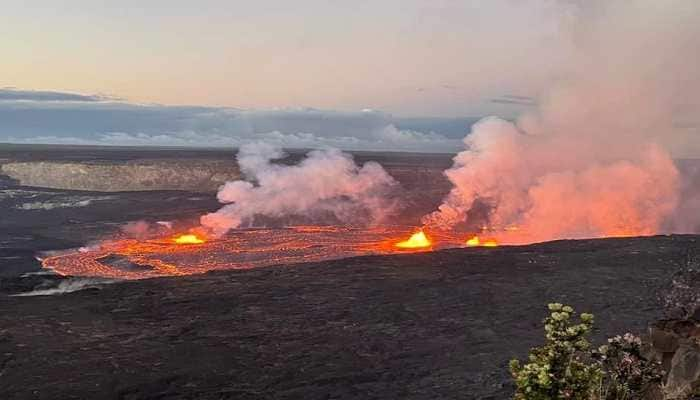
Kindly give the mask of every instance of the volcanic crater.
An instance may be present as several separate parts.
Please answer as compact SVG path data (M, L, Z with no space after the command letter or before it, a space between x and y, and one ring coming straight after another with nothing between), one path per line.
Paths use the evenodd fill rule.
M596 341L628 331L644 333L648 323L663 317L666 295L673 287L675 277L698 252L698 235L681 235L558 241L524 246L493 246L490 237L425 230L423 239L416 230L422 215L434 209L450 188L441 171L450 164L449 156L361 155L357 158L378 159L403 187L408 208L392 224L367 227L306 225L236 229L222 236L176 243L179 234L193 234L186 229L140 238L124 234L125 223L147 219L149 226L168 226L172 220L194 225L200 216L221 207L212 193L195 193L186 188L174 191L124 191L118 186L106 192L35 187L23 177L3 180L3 217L0 223L0 397L10 399L39 398L212 399L507 398L513 393L506 365L509 358L525 356L528 348L541 343L541 323L547 302L558 301L597 315ZM26 160L25 151L12 148L1 154L5 160L38 161L75 160L71 149L32 153L36 160ZM167 151L158 154L92 150L80 153L113 165L140 156L167 159ZM202 152L189 156L223 158L223 154ZM45 266L63 275L45 275ZM404 242L412 244L405 250L395 245ZM116 282L93 278L118 278Z

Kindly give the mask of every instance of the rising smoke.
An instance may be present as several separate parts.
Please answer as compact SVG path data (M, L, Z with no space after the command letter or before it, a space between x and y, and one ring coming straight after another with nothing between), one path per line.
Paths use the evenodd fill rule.
M280 148L264 143L254 143L241 147L237 157L240 170L246 179L226 183L218 192L219 201L227 204L216 212L205 215L201 218L201 224L216 234L222 234L231 229L253 224L256 217L283 218L293 216L303 216L312 221L323 221L330 217L340 222L352 224L379 223L395 211L396 205L390 198L398 183L376 162L367 162L361 167L356 165L351 156L336 149L315 150L310 152L296 166L272 162L286 156Z
M527 242L551 239L658 233L664 228L674 230L671 220L698 221L698 208L680 203L679 192L683 183L672 157L696 150L698 129L697 112L700 108L700 1L636 1L574 2L562 24L562 34L569 34L576 47L554 86L540 97L536 110L523 115L514 122L493 118L482 120L464 140L466 148L455 157L453 167L445 172L454 187L437 211L423 218L427 225L450 229L468 221L474 206L485 204L488 208L485 224L511 242Z

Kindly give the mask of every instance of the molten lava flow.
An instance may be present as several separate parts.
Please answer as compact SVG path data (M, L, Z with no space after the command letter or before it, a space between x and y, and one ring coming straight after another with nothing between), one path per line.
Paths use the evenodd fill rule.
M482 242L480 238L478 236L474 236L470 238L465 242L468 247L476 247L480 246L485 247L496 247L498 246L498 242L494 239L488 239Z
M399 248L426 248L431 246L432 244L429 238L425 234L422 230L415 233L407 240L396 243L395 246Z
M204 232L190 231L184 234L193 234L204 242L199 244L176 244L177 235L150 239L114 238L83 250L51 255L44 258L42 262L43 266L63 275L80 276L96 276L117 279L141 279L154 277L195 274L215 270L244 269L275 265L286 265L373 254L394 254L398 251L425 251L441 248L456 248L464 245L464 237L449 231L431 230L429 235L419 232L406 242L412 243L411 247L403 248L397 246L397 238L408 237L406 226L351 227L343 226L296 226L281 228L258 228L240 229L211 241Z
M177 244L200 244L205 243L205 240L194 234L184 234L177 237L173 238L173 241Z

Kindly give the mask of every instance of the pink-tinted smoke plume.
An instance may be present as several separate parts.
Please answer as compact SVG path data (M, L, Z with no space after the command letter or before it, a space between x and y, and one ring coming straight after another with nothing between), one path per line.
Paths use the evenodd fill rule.
M648 1L573 2L567 18L562 18L562 34L569 34L574 47L569 62L562 67L554 85L539 97L535 109L523 114L514 122L492 117L478 122L464 140L465 148L454 159L454 166L445 172L454 187L437 211L423 218L426 225L452 229L468 223L478 215L484 220L479 222L505 242L532 242L552 239L652 234L675 229L668 221L679 219L678 210L683 209L682 221L698 220L697 208L679 207L681 179L672 157L698 148L697 113L700 108L700 3L692 1ZM472 212L476 205L487 208L486 216Z
M226 183L218 192L218 199L226 205L216 212L205 215L201 218L202 225L217 234L221 234L231 229L249 225L259 216L277 218L303 216L314 221L324 220L331 217L343 223L358 224L379 223L395 210L395 204L391 199L390 193L398 183L376 162L368 162L361 167L356 165L351 156L336 149L315 150L308 153L305 158L296 165L286 165L272 162L285 156L279 148L263 143L255 143L241 147L237 158L240 169L246 179Z

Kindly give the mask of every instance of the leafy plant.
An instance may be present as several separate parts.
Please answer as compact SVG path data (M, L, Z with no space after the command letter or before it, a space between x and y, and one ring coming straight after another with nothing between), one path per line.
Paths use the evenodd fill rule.
M546 343L541 347L536 347L530 350L527 363L522 365L517 359L511 360L509 367L516 385L515 400L627 400L640 399L652 389L660 387L663 376L663 372L659 363L645 359L641 351L641 339L629 333L609 339L608 344L593 350L587 338L592 329L594 319L592 314L581 313L574 322L574 308L558 303L548 304L550 314L544 321Z
M602 378L602 371L599 364L590 360L590 344L586 338L593 326L593 315L584 313L579 316L579 322L573 322L574 309L556 302L548 305L551 315L544 320L546 342L544 346L531 349L528 358L528 362L521 366L519 360L511 360L510 369L516 385L515 400L545 400L560 399L587 400L593 398L600 386Z
M600 395L600 399L640 399L646 393L661 385L664 374L660 363L648 360L642 355L642 342L640 338L629 333L608 339L608 344L601 346L591 354L597 360L605 373Z

